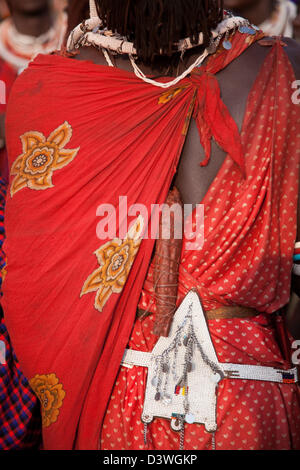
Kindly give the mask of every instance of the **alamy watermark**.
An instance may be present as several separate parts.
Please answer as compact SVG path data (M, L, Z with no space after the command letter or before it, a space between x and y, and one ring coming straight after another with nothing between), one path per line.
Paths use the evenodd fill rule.
M293 104L298 105L300 105L300 80L297 80L292 83L292 88L296 90L295 91L292 95L292 100Z
M295 340L292 345L292 349L295 350L292 356L292 364L295 365L300 365L300 340Z
M194 250L202 250L204 243L204 205L200 204L195 206L188 204L183 205L176 203L172 205L164 204L152 204L149 210L144 204L135 204L128 206L128 200L127 196L119 196L119 203L117 208L111 204L102 204L97 208L96 215L100 220L97 225L96 230L97 237L101 240L126 239L131 228L138 218L143 221L143 229L140 238L147 239L156 240L160 238L165 240L174 239L176 240L185 239L185 249L189 251ZM162 219L161 233L159 229L161 219Z

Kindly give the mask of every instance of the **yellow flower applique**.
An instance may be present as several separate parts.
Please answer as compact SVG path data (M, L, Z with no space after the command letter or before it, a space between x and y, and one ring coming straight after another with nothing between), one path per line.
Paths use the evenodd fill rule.
M55 374L51 374L47 375L37 375L29 381L29 383L32 389L37 396L41 404L42 424L43 427L48 427L57 421L59 414L61 408L66 394L63 388Z
M14 162L11 169L11 175L15 176L12 182L10 191L12 196L25 187L36 190L45 190L54 187L52 180L53 172L62 168L69 164L77 155L79 148L75 149L66 149L64 148L69 142L72 136L72 129L69 123L66 122L53 131L47 139L42 133L33 131L25 133L20 137L23 148L23 152Z
M94 307L97 311L102 312L107 302L113 293L120 293L123 289L138 251L141 243L141 236L143 231L144 225L141 215L135 222L129 231L125 239L115 239L105 244L95 252L100 268L96 269L87 279L82 289L81 297L89 293L96 292Z

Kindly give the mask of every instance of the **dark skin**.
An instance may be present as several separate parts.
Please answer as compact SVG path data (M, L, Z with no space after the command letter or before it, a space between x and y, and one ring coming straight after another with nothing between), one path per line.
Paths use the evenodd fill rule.
M295 37L298 41L299 43L300 37L300 12L299 12L297 17L294 23L294 33Z
M17 30L22 34L37 37L47 32L51 27L53 23L52 5L51 0L8 0L7 2L12 18Z
M178 168L175 183L181 194L182 199L184 204L198 204L202 201L214 179L219 171L226 156L224 152L214 144L212 148L213 157L208 166L203 168L199 166L199 161L205 157L199 141L199 135L195 124L192 120ZM258 44L254 44L237 59L231 63L228 67L217 74L224 102L227 106L238 126L241 130L245 111L247 98L262 65L271 48L263 47ZM296 339L300 337L300 278L295 278L293 284L294 293L287 316L287 324L292 334ZM295 71L296 79L300 80L300 47L294 40L284 39L287 45L286 50ZM96 64L107 65L106 61L101 53L92 48L83 48L76 60L90 60ZM131 65L127 57L116 57L115 62L116 67L132 72ZM195 60L199 52L193 51L186 55L185 63L181 64L179 74ZM144 73L149 76L158 76L157 71L145 66L141 66ZM298 224L298 240L300 240L300 196L299 199Z

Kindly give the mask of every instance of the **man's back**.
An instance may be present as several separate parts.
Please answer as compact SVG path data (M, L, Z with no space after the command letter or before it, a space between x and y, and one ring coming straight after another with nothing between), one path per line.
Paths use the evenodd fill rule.
M217 95L218 84L212 73L196 70L179 85L177 92L163 97L164 91L143 83L134 74L59 57L38 57L17 81L8 114L8 137L12 177L7 216L8 232L7 248L9 263L4 295L6 315L18 356L23 358L24 369L37 393L52 385L57 387L59 397L53 410L44 409L45 441L48 448L58 446L71 447L77 434L79 448L96 448L107 403L134 320L138 302L153 250L154 240L134 240L137 245L129 247L129 234L105 243L95 237L95 210L100 203L117 207L119 196L128 195L128 207L137 202L146 207L165 201L179 160L192 103L195 107L195 117L201 125L199 131L207 144L211 134L224 143L229 158L218 184L218 194L206 208L209 213L204 252L195 250L182 259L183 282L180 286L179 301L185 284L198 289L205 309L217 309L221 305L242 305L270 314L289 299L288 284L290 261L286 255L293 245L293 231L287 232L287 247L282 243L283 233L277 227L282 221L285 226L290 214L295 227L295 214L289 206L297 197L286 189L293 181L288 169L284 169L287 180L282 186L279 168L282 156L276 164L277 181L273 183L265 170L274 159L270 148L259 145L263 165L255 164L256 155L253 150L246 163L250 183L242 188L244 154L240 160L240 141L236 126ZM239 70L233 74L236 60L218 75L225 102L240 128L250 89L259 71L259 65L236 100L236 88L243 79ZM191 190L184 197L184 202L200 202L205 194L198 190L205 183L208 187L214 178L205 176L206 168L199 168L201 157L198 135L191 130L180 166L189 170L191 161L201 177L187 180ZM273 49L261 48L261 54L282 55L281 47L275 44ZM236 33L233 45L245 45L246 36ZM220 168L225 154L214 152L210 161L217 160ZM269 197L276 191L272 212L265 196L266 187ZM241 67L253 63L243 53ZM269 109L263 125L270 116L276 129L278 125ZM275 67L270 71L272 83L278 78ZM24 109L23 120L16 122L15 115ZM276 289L283 275L285 288ZM111 253L119 264L111 266ZM246 144L251 146L253 139L247 135ZM258 354L254 363L265 362ZM125 248L118 258L115 249ZM15 297L16 285L23 293ZM285 192L289 199L278 202ZM291 76L284 76L283 80L289 84ZM269 278L270 261L274 272ZM270 354L266 365L275 358ZM276 228L280 240L273 236ZM251 109L257 109L252 98ZM99 389L103 398L99 404ZM241 221L234 219L239 212ZM56 275L63 271L62 280ZM226 59L226 50L220 49Z
M217 78L220 85L222 99L241 131L248 97L250 92L267 56L270 51L273 41L271 37L269 46L265 46L255 43L247 49L224 69L217 74ZM203 199L219 170L226 156L225 152L213 142L212 148L212 157L207 167L200 167L199 163L204 157L204 152L200 142L197 127L192 119L180 161L175 182L181 194L183 202L187 204L199 204ZM294 41L288 38L282 39L286 45L285 50L295 71L295 79L300 80L300 46ZM77 57L78 60L90 60L97 64L108 65L101 52L87 49L83 49ZM130 61L125 58L120 58L115 61L117 67L125 70L132 71ZM152 70L148 67L143 67L144 72L149 76L154 76L158 74L157 70ZM195 60L197 54L190 54L186 67ZM291 89L291 99L295 90Z
M247 101L252 87L271 48L255 43L226 68L221 71L217 76L220 85L222 98L239 128L241 130L244 118ZM224 152L217 145L213 144L212 152L213 156L208 166L204 168L199 168L199 158L202 159L203 155L196 126L193 121L190 130L178 170L178 176L176 184L180 190L185 203L196 204L202 201L209 187L212 183L220 168L226 156ZM295 41L285 38L284 41L287 45L286 50L295 71L296 79L300 79L300 47ZM291 99L295 89L290 90Z

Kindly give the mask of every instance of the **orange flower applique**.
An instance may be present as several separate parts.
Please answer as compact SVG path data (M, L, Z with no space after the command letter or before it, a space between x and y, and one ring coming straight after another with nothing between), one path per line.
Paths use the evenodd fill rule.
M15 176L12 182L10 191L12 196L25 187L36 190L45 190L54 187L52 180L53 172L66 166L75 158L80 148L74 149L65 149L72 136L72 129L69 123L66 122L60 126L46 138L42 133L33 131L25 133L20 137L23 145L23 152L16 160L13 164L11 170L11 175Z
M51 374L47 375L37 375L29 381L29 383L32 389L37 396L41 404L42 424L43 427L48 427L57 421L59 414L61 408L66 394L63 388L55 374Z
M173 99L190 85L183 85L185 86L175 87L177 88L172 88L162 94L159 99L158 103L161 104L165 104L172 100Z
M113 293L120 293L123 289L140 246L141 242L141 237L144 226L143 220L140 215L129 231L125 239L115 239L107 243L95 252L100 268L96 269L87 279L82 289L81 296L89 293L96 292L94 307L100 312L102 312L108 300Z

